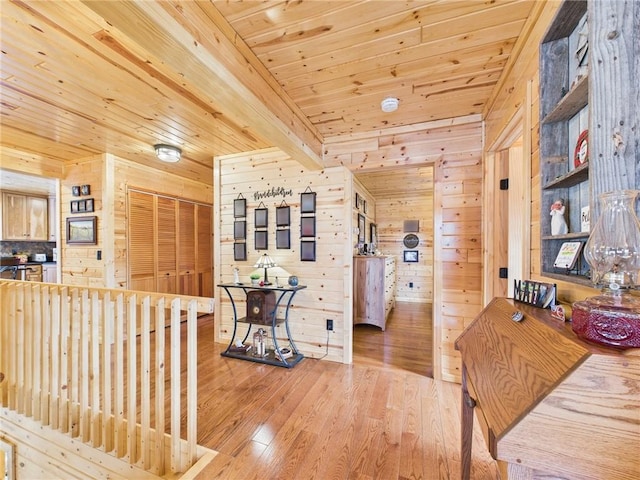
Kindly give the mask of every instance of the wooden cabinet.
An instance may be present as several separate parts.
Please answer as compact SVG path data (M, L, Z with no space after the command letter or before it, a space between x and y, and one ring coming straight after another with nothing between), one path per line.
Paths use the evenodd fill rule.
M48 224L48 203L47 198L32 196L9 192L2 192L2 240L8 240L31 241L47 241L49 237Z
M640 172L637 168L638 146L636 127L640 122L639 110L630 106L638 96L637 72L640 59L640 34L632 22L640 13L640 5L630 0L618 0L609 2L564 1L540 45L540 117L541 237L541 267L543 275L590 286L589 266L580 254L575 266L569 269L555 267L554 262L564 242L579 242L584 246L589 236L588 227L582 227L585 217L593 227L599 213L598 197L603 193L614 190L640 188ZM564 202L568 232L552 234L551 205L561 198ZM588 47L587 66L580 66L581 47L586 39ZM585 135L588 139L587 159L580 147Z
M46 263L42 265L42 281L46 283L57 283L57 264L51 263Z
M548 309L541 309L500 298L493 300L454 342L462 357L462 405L462 452L463 478L469 478L474 409L491 456L500 461L505 478L631 479L640 477L640 458L636 451L639 444L638 413L640 409L640 349L621 351L592 345L579 339L571 329L570 324L553 319ZM524 314L523 321L515 322L512 316L517 310Z
M208 297L213 297L212 207L178 199L130 189L128 196L129 288L133 290L153 291Z
M353 324L370 324L378 326L384 331L386 327L386 320L395 303L396 274L395 269L395 256L354 256L354 283Z

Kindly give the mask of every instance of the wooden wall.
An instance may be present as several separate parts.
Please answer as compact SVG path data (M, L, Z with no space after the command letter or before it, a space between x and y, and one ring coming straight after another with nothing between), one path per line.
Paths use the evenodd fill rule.
M280 267L299 278L299 283L308 287L295 295L290 314L290 329L297 346L305 356L317 358L325 356L331 360L350 363L351 359L351 323L352 221L352 175L346 168L338 167L315 171L308 170L276 148L216 158L214 224L216 282L233 282L233 268L239 268L241 281L248 282L255 263L264 252L268 253ZM316 193L316 262L300 261L300 196L308 187ZM247 201L247 261L235 261L233 253L233 201L240 193ZM216 342L229 342L233 327L233 315L230 302L224 291L218 288L216 292ZM275 249L275 209L284 200L291 208L291 249ZM268 250L256 250L254 242L254 211L262 202L268 209ZM239 315L244 316L243 292L238 290ZM326 332L326 319L334 319L334 332ZM283 336L282 325L277 336Z
M95 212L85 214L89 216L96 216L98 220L97 245L66 245L66 230L62 234L60 257L62 268L62 282L67 284L114 288L127 288L127 238L126 197L128 188L135 188L155 193L164 194L211 205L213 201L213 186L157 170L108 154L104 154L67 164L61 184L60 206L63 229L67 218L85 216L78 214L70 214L70 200L94 198ZM91 195L86 197L72 197L71 187L76 185L91 185ZM99 250L101 254L101 260L97 260Z
M539 59L538 50L540 42L561 2L536 2L527 24L527 35L519 39L515 49L519 54L510 63L485 112L486 137L485 142L488 148L495 144L517 111L524 106L531 129L524 134L530 136L531 154L531 205L522 208L531 208L531 225L530 252L531 266L530 279L555 283L558 287L558 296L561 301L568 304L595 294L595 290L590 288L546 278L541 275L540 252L540 204L541 194L539 170ZM526 88L528 81L532 81L531 105L526 105L527 94ZM487 215L491 214L490 208L484 207Z
M61 282L67 284L94 287L110 286L105 283L104 260L97 260L98 251L102 252L103 245L110 245L109 241L112 235L109 223L105 222L104 197L106 193L103 187L103 180L105 176L105 166L103 156L98 155L65 165L65 174L60 183L60 216L62 228L58 261L61 263ZM90 217L97 216L97 241L96 245L67 244L66 222L68 218ZM94 198L94 212L71 214L70 201L75 200L85 200L89 198ZM72 186L90 185L90 195L78 197L72 196Z

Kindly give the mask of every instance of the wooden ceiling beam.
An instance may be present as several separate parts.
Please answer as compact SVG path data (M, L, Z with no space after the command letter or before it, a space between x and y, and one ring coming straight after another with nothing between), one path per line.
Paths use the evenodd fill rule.
M285 94L281 90L275 91L274 86L252 67L255 62L247 57L248 51L241 53L224 33L228 26L217 24L223 20L220 14L216 17L197 15L198 2L185 2L175 6L161 2L129 2L85 1L84 5L100 16L114 28L109 32L122 43L132 50L133 55L146 56L160 72L175 81L178 74L184 88L219 110L220 114L279 148L308 169L323 169L321 137L301 112L292 109L283 98Z

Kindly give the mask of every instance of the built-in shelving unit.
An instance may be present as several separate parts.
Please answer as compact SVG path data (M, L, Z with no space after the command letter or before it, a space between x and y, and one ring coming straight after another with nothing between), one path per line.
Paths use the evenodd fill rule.
M540 151L541 211L540 226L542 275L556 279L591 286L589 266L581 253L575 266L569 270L554 268L554 262L563 244L568 241L586 243L599 214L599 196L608 191L640 188L636 128L640 123L638 110L629 103L638 98L637 65L640 60L640 33L633 26L633 18L640 13L640 6L626 0L603 2L564 0L540 45ZM558 199L564 200L568 234L551 235L550 206ZM577 153L581 133L588 131L588 157L585 163L580 163ZM578 54L586 38L588 47L587 61L580 64L582 56ZM590 229L584 225L585 217L590 219Z

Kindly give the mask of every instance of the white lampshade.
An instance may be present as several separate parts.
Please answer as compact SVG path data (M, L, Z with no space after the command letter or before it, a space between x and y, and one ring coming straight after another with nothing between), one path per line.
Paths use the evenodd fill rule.
M388 113L393 112L397 110L399 105L399 101L397 98L391 97L386 97L381 103L381 108L383 112Z
M154 148L158 159L164 162L170 163L174 163L179 161L181 157L181 149L177 147L171 145L163 144L156 144Z

